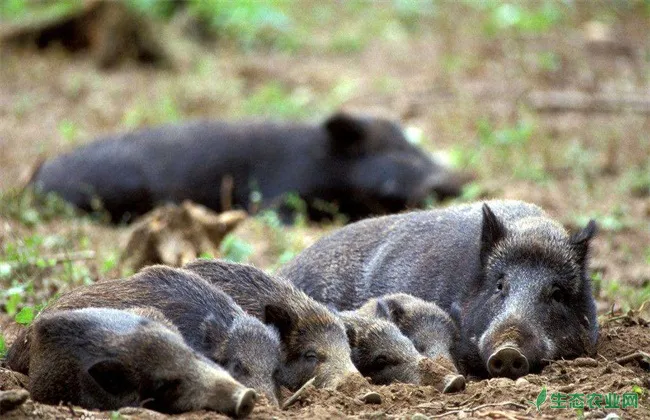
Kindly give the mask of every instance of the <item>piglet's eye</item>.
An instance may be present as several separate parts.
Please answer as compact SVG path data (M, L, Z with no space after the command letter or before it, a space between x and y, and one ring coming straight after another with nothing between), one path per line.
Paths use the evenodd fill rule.
M305 359L311 362L317 362L318 360L318 356L316 352L312 350L311 350L304 352L303 356Z

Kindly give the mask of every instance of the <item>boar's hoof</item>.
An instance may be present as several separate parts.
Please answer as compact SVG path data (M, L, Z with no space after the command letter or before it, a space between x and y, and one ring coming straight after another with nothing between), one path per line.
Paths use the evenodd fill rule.
M516 379L527 374L529 370L529 364L527 358L517 349L513 347L502 347L491 355L488 361L488 371L492 377L507 377L512 379Z
M444 382L444 387L442 391L444 393L451 393L460 392L464 390L466 385L466 381L464 376L455 374L445 375Z
M257 397L256 392L252 389L247 389L240 393L235 409L235 417L242 418L248 416L254 408Z

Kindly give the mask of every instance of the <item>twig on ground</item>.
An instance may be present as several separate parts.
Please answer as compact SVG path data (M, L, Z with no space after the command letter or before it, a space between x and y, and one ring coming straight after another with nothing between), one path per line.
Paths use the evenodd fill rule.
M299 400L309 386L310 386L314 383L316 378L314 377L308 381L282 404L282 409L285 410Z
M650 354L647 353L642 351L637 351L637 352L615 359L615 362L622 365L628 363L632 361L636 361L640 359L645 359L650 362Z
M528 407L524 405L515 402L509 401L504 402L496 403L488 403L484 404L471 408L466 408L455 410L450 411L443 413L435 415L429 416L431 418L441 418L450 415L458 414L464 412L471 413L487 407L506 406L510 405L521 409L527 409Z

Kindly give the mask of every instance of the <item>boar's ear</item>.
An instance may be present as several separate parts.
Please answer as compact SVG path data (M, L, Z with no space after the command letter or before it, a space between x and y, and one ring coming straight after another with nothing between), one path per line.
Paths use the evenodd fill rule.
M365 127L362 121L354 117L344 113L337 113L329 118L324 124L329 135L330 149L333 155L351 156L355 156L361 153L363 148L363 143L366 137Z
M282 341L284 341L289 335L294 327L291 315L286 309L280 306L269 304L264 307L264 323L275 326L278 330Z
M487 204L483 204L482 211L483 216L481 237L480 258L482 266L485 266L489 255L495 245L504 238L507 232L505 227L495 215Z
M571 236L569 241L577 256L578 262L580 267L584 267L588 255L589 243L596 233L597 229L596 221L590 220L585 228L575 233Z
M134 392L137 388L136 381L132 371L126 367L123 363L113 359L99 361L88 369L89 375L107 392L113 395L122 395Z

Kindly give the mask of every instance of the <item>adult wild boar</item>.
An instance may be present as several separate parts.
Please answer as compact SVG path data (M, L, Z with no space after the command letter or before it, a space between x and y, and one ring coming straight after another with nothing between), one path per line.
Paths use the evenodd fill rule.
M100 203L114 221L128 220L151 209L159 203L190 200L218 211L231 207L252 210L261 207L276 206L283 210L283 218L288 222L292 216L289 208L282 203L286 193L296 193L307 203L309 216L314 219L332 216L327 202L334 203L337 210L353 219L360 219L369 215L390 213L421 205L432 193L440 199L458 195L466 178L443 167L432 160L423 151L408 143L399 125L384 119L356 117L345 113L337 113L319 125L296 124L201 122L164 126L118 135L108 136L63 155L44 161L31 180L42 192L55 192L81 209L92 210Z
M537 206L517 201L490 201L436 210L415 212L366 220L345 227L314 244L286 265L280 273L316 300L344 310L358 307L371 298L402 291L435 303L459 320L461 340L453 356L462 373L479 376L504 376L515 378L540 369L546 360L573 357L594 352L598 328L590 280L586 274L589 243L597 228L592 220L584 229L570 236L559 223L552 220Z
M101 308L86 308L77 310L54 311L38 317L31 330L29 381L30 394L34 400L49 404L70 403L92 409L113 410L128 406L142 406L162 412L173 413L209 409L240 417L248 415L255 405L255 392L237 382L222 368L188 347L177 332L156 321L138 315L138 310L129 311Z

